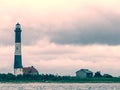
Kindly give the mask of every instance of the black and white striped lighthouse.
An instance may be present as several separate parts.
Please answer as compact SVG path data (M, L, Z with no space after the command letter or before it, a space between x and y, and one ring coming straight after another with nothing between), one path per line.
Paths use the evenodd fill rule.
M21 25L18 23L17 22L14 32L15 30L15 49L14 62L14 73L16 76L19 75L23 75L23 70L22 61L21 48L21 33L22 29L21 31Z

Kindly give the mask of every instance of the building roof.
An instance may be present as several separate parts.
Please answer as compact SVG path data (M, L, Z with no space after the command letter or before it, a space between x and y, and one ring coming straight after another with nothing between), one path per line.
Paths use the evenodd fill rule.
M81 69L79 70L75 73L80 72L82 72L80 71L87 73L93 73L93 72L87 69Z
M24 67L23 70L23 74L38 74L37 68L36 70L33 66L30 67Z

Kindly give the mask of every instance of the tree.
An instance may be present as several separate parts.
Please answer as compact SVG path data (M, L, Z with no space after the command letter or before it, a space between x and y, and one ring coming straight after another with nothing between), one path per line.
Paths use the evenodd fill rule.
M100 71L97 71L94 76L95 77L99 78L103 76L101 74Z
M113 78L113 76L108 74L104 74L103 77L106 78Z

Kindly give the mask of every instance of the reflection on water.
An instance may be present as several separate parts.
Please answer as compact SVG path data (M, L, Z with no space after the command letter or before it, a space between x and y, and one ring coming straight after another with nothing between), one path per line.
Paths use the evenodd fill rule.
M82 83L84 84L78 83L69 83L71 84L67 83L63 84L61 83L56 84L58 83L31 83L23 84L25 83L19 84L4 83L1 83L0 86L0 90L120 90L120 84L118 83L108 83L110 84L104 83Z

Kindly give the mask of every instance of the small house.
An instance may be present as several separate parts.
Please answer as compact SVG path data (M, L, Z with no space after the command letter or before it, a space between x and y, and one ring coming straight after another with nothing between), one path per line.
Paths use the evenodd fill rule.
M23 74L26 74L29 75L27 74L32 75L38 75L40 73L36 70L38 69L36 69L32 66L30 67L24 67L23 70Z
M87 69L81 69L76 72L76 77L81 78L89 78L93 77L93 72Z

